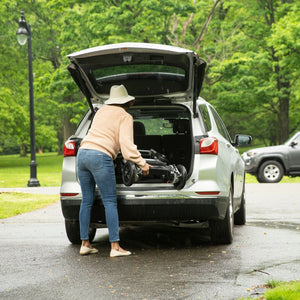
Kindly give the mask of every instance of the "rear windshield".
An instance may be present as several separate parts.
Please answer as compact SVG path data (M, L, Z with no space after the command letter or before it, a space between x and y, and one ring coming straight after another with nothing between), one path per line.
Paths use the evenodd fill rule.
M100 94L109 94L111 85L123 84L127 89L129 94L136 96L143 96L167 94L186 91L188 88L188 78L189 72L188 68L189 64L186 55L164 55L160 56L143 53L127 55L104 55L97 60L95 58L92 63L87 59L79 60L82 66L89 78L96 92Z
M115 76L119 76L132 74L136 74L143 75L155 73L162 74L167 74L180 75L185 76L185 70L181 68L175 66L159 65L150 65L144 64L140 65L130 65L118 66L104 67L100 69L96 69L92 70L93 77L99 80Z

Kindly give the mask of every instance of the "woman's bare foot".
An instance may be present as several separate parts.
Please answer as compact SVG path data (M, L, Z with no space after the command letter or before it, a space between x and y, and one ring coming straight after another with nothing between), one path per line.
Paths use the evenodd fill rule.
M83 247L87 247L92 249L93 248L90 243L89 240L82 240L82 245Z

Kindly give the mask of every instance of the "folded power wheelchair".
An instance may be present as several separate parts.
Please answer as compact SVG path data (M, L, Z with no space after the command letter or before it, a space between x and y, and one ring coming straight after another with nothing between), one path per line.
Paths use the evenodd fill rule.
M186 182L187 178L187 172L184 166L180 165L170 164L165 155L159 153L153 149L149 150L140 150L140 152L148 164L152 166L149 170L149 175L145 176L142 175L142 170L134 163L130 161L126 161L120 153L116 159L116 168L115 166L116 173L117 183L123 182L125 186L130 186L135 183L166 183L173 184L176 189L179 190L183 188Z

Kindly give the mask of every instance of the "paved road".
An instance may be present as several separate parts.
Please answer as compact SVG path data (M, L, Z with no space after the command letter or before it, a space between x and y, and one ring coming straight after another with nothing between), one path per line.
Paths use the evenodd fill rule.
M37 211L0 221L0 299L117 299L121 297L127 299L234 299L260 294L264 290L258 286L270 280L300 280L300 184L247 184L246 191L248 218L247 225L235 227L235 236L233 244L216 246L209 243L206 230L189 230L180 228L158 227L126 228L121 231L122 245L133 251L134 255L124 258L109 259L108 235L105 229L98 230L94 246L101 250L98 255L82 257L78 254L79 246L69 244L65 235L64 224L59 203Z

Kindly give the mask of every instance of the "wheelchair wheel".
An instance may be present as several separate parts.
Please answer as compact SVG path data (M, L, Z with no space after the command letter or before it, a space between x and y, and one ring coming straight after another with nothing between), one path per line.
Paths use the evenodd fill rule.
M129 186L130 186L136 181L137 173L136 169L135 164L129 161L128 161L124 164L122 174L122 178L124 185Z
M179 178L178 183L177 181L174 185L177 190L178 190L182 189L185 185L187 178L187 173L186 168L182 165L178 165L176 166L181 175Z

